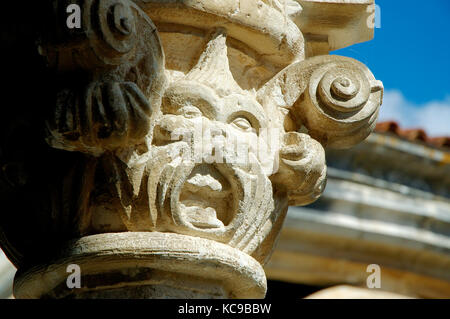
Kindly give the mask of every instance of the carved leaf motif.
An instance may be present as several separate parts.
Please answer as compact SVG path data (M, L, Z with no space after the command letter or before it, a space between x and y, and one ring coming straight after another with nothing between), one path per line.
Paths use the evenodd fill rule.
M112 150L119 147L133 145L139 142L148 132L152 110L148 100L133 82L112 82L102 83L94 82L89 85L85 92L83 101L80 96L69 90L64 91L59 94L54 120L49 125L49 132L53 138L48 141L55 147L68 150L85 152L99 155L104 150Z
M153 23L131 0L83 0L83 39L76 36L66 38L56 37L56 42L44 43L42 51L49 61L60 73L62 86L68 87L58 93L55 111L48 124L48 142L52 147L73 151L79 151L98 156L105 151L112 151L119 148L130 147L143 142L144 137L151 132L151 124L160 104L162 91L165 85L164 64L164 56L158 34Z

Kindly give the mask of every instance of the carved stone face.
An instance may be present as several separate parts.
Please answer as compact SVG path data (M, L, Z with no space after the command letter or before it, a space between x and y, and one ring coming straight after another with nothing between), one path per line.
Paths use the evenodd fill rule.
M208 238L242 248L254 249L264 237L259 233L274 214L279 214L275 210L272 185L269 177L277 160L278 153L268 151L263 161L258 160L258 149L252 142L263 145L265 141L258 135L269 127L268 116L261 105L253 99L241 94L232 94L221 98L215 91L204 85L193 82L178 82L167 89L162 104L162 115L155 129L154 140L157 155L151 160L149 167L151 179L158 175L158 184L155 201L163 226L159 226L179 233Z

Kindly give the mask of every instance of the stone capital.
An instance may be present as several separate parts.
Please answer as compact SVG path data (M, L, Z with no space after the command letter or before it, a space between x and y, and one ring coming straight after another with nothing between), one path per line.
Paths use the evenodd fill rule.
M15 280L15 295L19 298L150 298L172 297L185 298L263 298L267 284L262 266L269 260L289 205L306 205L316 200L324 190L326 179L325 147L348 148L364 140L374 128L383 94L383 86L363 64L350 58L328 55L329 51L370 39L374 31L366 24L373 1L248 0L173 0L52 0L46 10L49 20L39 32L38 50L46 62L47 75L56 85L45 88L48 108L41 124L41 161L54 164L42 169L42 174L30 174L24 185L44 184L39 196L9 182L7 191L27 199L29 205L21 205L13 218L0 220L0 243L19 270ZM36 224L33 235L22 237L15 232L31 206ZM66 22L68 4L78 4L81 10L81 29L67 29ZM82 287L72 290L66 285L67 267L70 263L80 266Z

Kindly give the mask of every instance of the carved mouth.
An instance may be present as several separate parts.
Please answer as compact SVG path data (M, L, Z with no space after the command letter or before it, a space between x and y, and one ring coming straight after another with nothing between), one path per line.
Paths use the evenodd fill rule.
M195 167L190 174L182 188L180 195L180 208L185 219L195 227L204 229L217 228L222 228L230 223L234 216L235 206L233 194L229 180L213 165L203 164Z

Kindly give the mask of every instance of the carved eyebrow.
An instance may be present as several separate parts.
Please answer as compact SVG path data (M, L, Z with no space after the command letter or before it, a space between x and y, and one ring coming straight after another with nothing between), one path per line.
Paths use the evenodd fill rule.
M202 115L212 120L217 119L221 111L219 99L212 94L212 92L205 91L204 87L198 87L195 85L189 84L191 85L178 85L167 90L162 103L161 109L163 113L176 114L179 109L188 106L193 106L199 109Z

